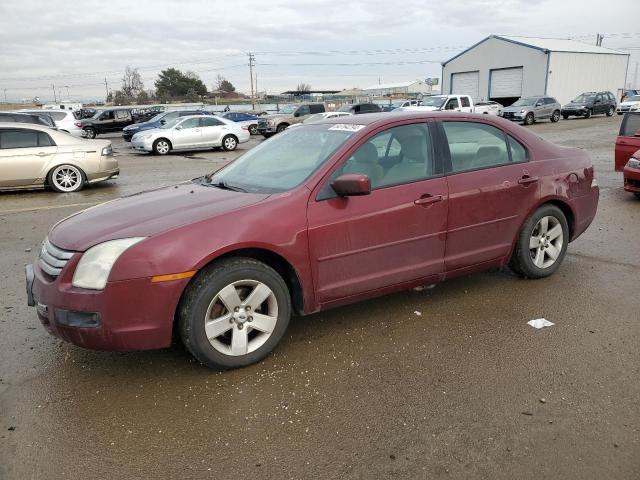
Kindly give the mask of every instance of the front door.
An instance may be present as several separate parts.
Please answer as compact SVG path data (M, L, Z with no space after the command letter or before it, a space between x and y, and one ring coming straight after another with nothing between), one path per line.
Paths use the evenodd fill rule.
M412 280L432 278L442 273L448 203L446 180L442 175L438 176L440 162L435 162L429 130L424 122L390 128L370 138L357 149L355 153L338 166L320 192L314 191L308 204L308 230L311 262L319 302L323 304ZM361 173L369 176L373 189L368 196L338 198L328 184L343 173Z
M199 146L202 141L200 122L199 116L194 118L188 118L174 127L172 142L174 148L193 148Z
M527 162L527 149L519 142L495 127L479 122L463 121L441 123L446 136L450 159L448 167L449 211L445 266L447 272L504 257L510 252L513 241L529 210L538 198L539 190L534 163Z

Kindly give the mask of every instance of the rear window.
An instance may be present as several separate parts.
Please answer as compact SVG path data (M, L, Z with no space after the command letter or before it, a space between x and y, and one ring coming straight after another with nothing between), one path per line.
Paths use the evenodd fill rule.
M50 116L54 121L60 121L66 118L67 114L66 112L58 111L54 111L50 112L46 112L46 114Z
M460 97L462 107L469 107L470 105L469 99L470 98L462 96L464 97Z
M634 136L634 134L640 130L640 114L633 114L627 113L624 118L621 127L619 135L624 136Z

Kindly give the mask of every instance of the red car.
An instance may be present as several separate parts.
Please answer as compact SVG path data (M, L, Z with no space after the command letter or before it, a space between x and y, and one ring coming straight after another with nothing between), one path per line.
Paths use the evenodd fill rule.
M169 347L174 330L197 359L212 368L232 368L246 365L264 358L282 338L293 313L304 315L388 293L509 264L517 274L530 278L544 278L559 269L568 245L590 225L596 212L599 194L590 157L582 150L556 146L503 118L459 113L404 113L370 114L337 118L288 130L254 148L218 172L185 183L115 200L70 216L52 227L35 264L27 267L27 294L42 323L53 335L87 348L121 351Z
M615 170L623 173L625 190L634 193L640 198L640 112L636 113L626 113L621 125L619 135L616 140L615 149Z

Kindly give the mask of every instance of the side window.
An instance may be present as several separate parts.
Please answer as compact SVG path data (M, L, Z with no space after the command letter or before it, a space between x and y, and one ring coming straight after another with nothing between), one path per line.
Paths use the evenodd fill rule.
M25 148L29 148L38 147L38 132L30 130L4 130L0 132L0 149Z
M462 107L470 107L470 105L469 98L465 96L461 96L463 97L460 97Z
M199 127L200 122L200 118L189 118L184 121L179 125L184 129L196 128Z
M445 110L453 110L459 108L459 104L457 98L450 98L445 107Z
M505 137L502 131L492 126L474 122L443 122L442 124L447 138L450 154L452 169L452 173L503 165L509 163L509 157Z
M600 94L599 93L596 97L596 102L601 103L602 103L603 99L603 96Z
M215 118L211 116L203 116L200 120L200 125L203 127L207 127L224 125L224 123Z
M115 113L116 118L119 119L124 119L128 117L128 112L124 110L117 110Z
M392 128L378 134L359 147L353 155L332 175L332 180L343 173L359 173L369 175L372 189L423 180L433 176L433 164L431 142L426 124L412 124ZM392 152L398 152L394 157Z
M38 142L39 146L55 146L55 144L51 138L47 133L43 132L38 132Z
M314 104L316 105L310 105L310 113L321 113L325 111L324 106L319 104Z
M611 102L615 102L615 98L613 94L609 92L607 95L608 95L609 99Z
M104 111L99 118L99 120L110 120L114 118L114 112L112 111Z
M514 163L520 163L528 161L528 156L526 148L518 141L509 135L507 135L508 140L511 153L511 161Z
M635 135L635 133L640 131L640 114L626 114L621 126L620 135L623 136L627 136L631 137Z

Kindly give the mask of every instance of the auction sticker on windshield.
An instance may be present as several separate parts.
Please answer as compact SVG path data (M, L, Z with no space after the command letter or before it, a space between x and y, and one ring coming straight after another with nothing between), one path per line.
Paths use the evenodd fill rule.
M336 124L328 129L328 130L339 131L356 132L366 127L364 126L366 125L350 124Z

